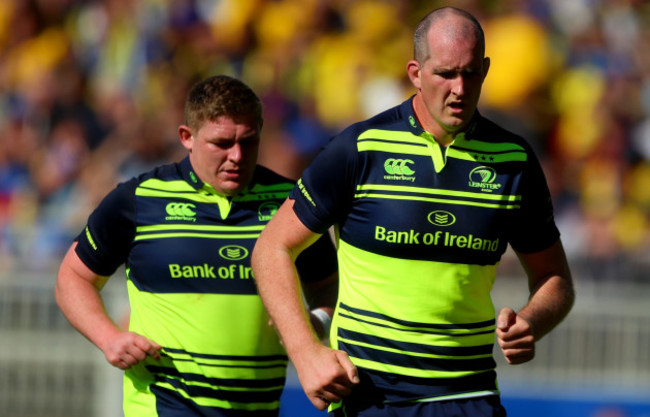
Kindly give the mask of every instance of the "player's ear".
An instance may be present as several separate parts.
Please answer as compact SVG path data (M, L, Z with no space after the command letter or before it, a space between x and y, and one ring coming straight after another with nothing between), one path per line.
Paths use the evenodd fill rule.
M179 137L181 143L188 151L192 152L193 142L193 137L192 132L190 127L186 125L180 125L178 129Z
M483 60L483 80L484 80L488 73L489 67L490 69L490 64L491 62L489 57L485 57Z
M411 82L417 90L421 90L421 68L420 63L416 60L410 60L407 64L407 74Z

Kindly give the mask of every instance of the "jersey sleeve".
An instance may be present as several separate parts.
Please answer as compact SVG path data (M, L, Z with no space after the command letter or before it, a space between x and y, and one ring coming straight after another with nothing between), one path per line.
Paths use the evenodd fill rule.
M533 151L529 150L528 163L523 178L524 184L521 203L521 210L518 210L510 224L510 231L509 242L514 250L524 253L533 253L547 248L560 238L560 233L555 223L551 196L543 170Z
M118 267L124 263L128 256L135 233L135 194L136 180L134 179L119 185L107 195L89 217L87 225L84 229L76 238L77 243L76 252L80 259L94 272L99 275L108 276L114 273Z
M333 224L338 222L350 208L354 195L357 156L356 139L354 135L347 131L332 139L304 172L288 198L295 200L294 211L303 224L311 230L318 233L323 233Z

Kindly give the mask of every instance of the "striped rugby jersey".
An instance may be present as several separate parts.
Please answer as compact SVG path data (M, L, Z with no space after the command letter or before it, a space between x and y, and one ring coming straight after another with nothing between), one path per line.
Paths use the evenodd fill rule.
M130 307L130 330L143 335L163 346L161 361L149 359L125 372L124 409L127 416L163 416L166 403L200 410L203 415L277 416L288 360L275 332L268 324L269 318L258 296L250 265L250 256L259 233L287 196L295 183L259 165L248 188L231 199L219 194L210 186L201 182L193 171L189 159L185 158L182 162L163 166L118 185L90 216L86 228L78 237L77 253L88 268L101 275L112 275L120 265L125 264ZM323 279L336 270L334 246L327 236L299 257L298 267L302 280L317 281Z
M508 244L518 251L530 253L545 249L560 237L554 222L550 195L543 172L529 145L520 137L501 128L477 113L467 132L458 135L450 146L442 147L418 123L409 100L368 120L352 125L330 141L298 182L290 197L295 200L294 210L303 223L313 231L322 233L333 223L338 230L339 297L330 337L333 347L346 351L360 370L361 386L355 391L361 395L389 401L481 396L498 393L492 352L495 339L495 313L490 294L495 278L497 265Z

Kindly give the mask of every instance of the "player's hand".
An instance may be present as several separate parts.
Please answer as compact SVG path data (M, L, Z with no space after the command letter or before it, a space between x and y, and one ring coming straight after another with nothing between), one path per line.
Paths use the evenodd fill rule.
M331 402L339 402L345 396L349 395L353 386L359 383L359 380L356 367L350 360L346 352L329 348L321 344L314 344L309 353L303 352L300 357L293 360L296 367L301 384L308 398L317 409L325 410Z
M112 365L120 369L125 370L130 368L148 357L160 360L160 354L161 346L141 335L131 332L119 332L108 341L103 349L102 349L108 362Z
M527 320L510 308L507 307L502 309L497 319L497 328L496 332L497 340L505 358L509 364L519 364L527 362L533 359L535 355L535 337L530 324Z

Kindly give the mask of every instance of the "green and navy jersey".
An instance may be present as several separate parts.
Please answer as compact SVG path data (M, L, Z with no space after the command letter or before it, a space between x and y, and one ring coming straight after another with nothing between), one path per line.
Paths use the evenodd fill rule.
M499 127L477 113L466 133L458 135L450 146L442 147L418 123L409 100L366 121L352 125L330 141L299 180L290 197L295 200L294 210L303 223L313 231L321 233L334 223L338 234L339 297L330 337L333 347L346 351L360 370L362 381L359 391L388 401L478 396L498 393L492 352L495 339L495 313L490 294L496 275L496 267L508 244L518 251L530 253L547 248L560 237L555 225L550 195L542 169L530 147L522 138Z
M94 273L109 276L125 263L130 307L130 330L143 335L163 346L161 362L150 358L125 373L125 415L142 416L164 415L165 404L179 401L193 403L189 408L202 410L200 415L233 415L276 416L288 359L257 293L249 258L259 234L289 193L295 183L258 165L252 181L244 191L231 199L221 195L197 178L187 157L182 162L163 166L121 184L108 194L89 218L87 228L78 236L77 254ZM319 281L336 271L335 249L332 242L326 238L319 240L318 247L299 255L298 268L302 280Z

